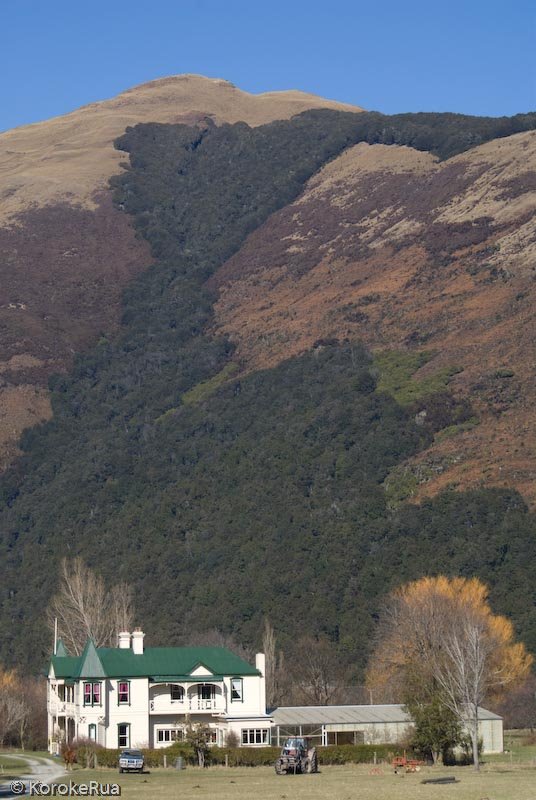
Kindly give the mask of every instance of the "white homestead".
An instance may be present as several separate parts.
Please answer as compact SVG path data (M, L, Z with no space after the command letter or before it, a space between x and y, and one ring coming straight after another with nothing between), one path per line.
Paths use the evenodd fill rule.
M137 630L118 634L118 648L97 648L89 639L82 656L70 656L60 641L50 663L47 687L49 750L56 753L61 742L81 738L88 738L107 748L144 747L165 747L182 738L187 723L206 723L212 730L213 743L223 746L229 733L234 731L240 744L259 746L270 744L271 719L266 713L265 686L265 657L259 652L254 667L222 647L144 648L144 633Z

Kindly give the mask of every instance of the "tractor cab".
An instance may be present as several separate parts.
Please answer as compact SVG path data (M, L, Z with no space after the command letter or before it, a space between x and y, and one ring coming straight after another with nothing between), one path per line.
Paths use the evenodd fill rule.
M291 737L286 740L282 749L282 754L290 756L300 757L307 753L309 747L307 739L300 737Z

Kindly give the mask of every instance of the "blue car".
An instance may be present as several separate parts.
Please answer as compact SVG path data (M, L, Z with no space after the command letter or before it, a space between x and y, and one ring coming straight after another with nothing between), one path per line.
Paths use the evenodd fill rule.
M119 759L119 772L122 773L126 771L132 771L143 772L144 766L144 758L143 753L139 750L128 749L121 752Z

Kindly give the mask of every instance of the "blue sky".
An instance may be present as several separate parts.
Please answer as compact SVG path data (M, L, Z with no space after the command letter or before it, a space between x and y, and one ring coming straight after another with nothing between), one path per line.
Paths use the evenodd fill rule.
M107 98L131 86L158 77L186 72L224 78L251 92L296 88L390 113L425 110L501 115L536 109L536 2L525 0L449 0L445 2L352 0L297 1L179 0L0 0L0 130L65 113L83 104Z

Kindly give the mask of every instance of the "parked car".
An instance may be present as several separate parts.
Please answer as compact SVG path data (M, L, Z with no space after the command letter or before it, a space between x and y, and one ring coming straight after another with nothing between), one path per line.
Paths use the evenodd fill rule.
M121 752L119 759L119 772L122 773L126 771L134 771L143 772L144 766L144 758L143 753L139 750L128 749Z

